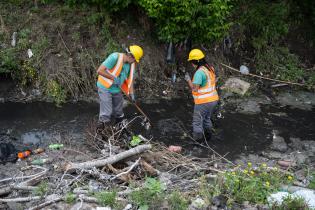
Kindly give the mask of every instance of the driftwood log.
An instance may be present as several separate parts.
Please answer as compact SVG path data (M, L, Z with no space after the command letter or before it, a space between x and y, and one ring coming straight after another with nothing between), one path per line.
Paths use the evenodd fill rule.
M69 163L64 167L65 171L73 171L77 169L89 169L95 167L100 167L105 166L108 164L113 164L131 156L138 154L139 154L152 148L153 147L149 144L144 144L146 145L140 145L136 147L120 153L109 157L104 159L94 160L89 161L80 163Z

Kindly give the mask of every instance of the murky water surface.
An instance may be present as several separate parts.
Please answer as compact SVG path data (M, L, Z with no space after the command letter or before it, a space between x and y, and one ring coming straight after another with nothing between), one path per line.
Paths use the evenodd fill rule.
M239 153L254 152L260 152L270 144L272 140L273 130L279 131L279 135L284 137L287 142L290 137L297 137L303 140L315 140L315 110L309 111L305 111L297 109L281 108L276 105L263 106L263 110L260 114L250 115L242 114L233 112L233 108L230 108L223 113L223 118L215 119L215 134L212 140L207 142L210 146L222 155L226 154L230 158L235 158ZM28 145L33 144L47 146L46 142L56 142L61 141L62 135L70 134L82 139L86 126L92 119L96 119L98 114L98 104L89 103L67 104L60 108L54 106L53 104L41 102L29 103L31 104L17 103L4 103L0 104L0 132L5 133L9 133L19 139L23 144ZM209 156L209 150L194 145L188 136L191 132L191 122L192 118L193 104L184 100L161 100L154 103L140 105L143 110L150 118L153 124L152 130L147 131L141 125L141 120L135 120L132 127L133 131L137 134L141 134L156 141L161 141L168 145L182 145L186 153L201 156ZM135 108L131 106L127 106L124 110L127 117L131 119L138 114Z

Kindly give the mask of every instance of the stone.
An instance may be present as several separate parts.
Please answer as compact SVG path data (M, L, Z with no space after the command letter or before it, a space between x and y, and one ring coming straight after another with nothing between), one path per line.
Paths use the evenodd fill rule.
M273 141L271 146L271 150L272 149L276 151L282 152L286 152L288 150L288 146L285 141L283 137L279 136L278 137L274 131L273 137Z
M302 166L303 164L307 163L308 159L308 158L307 154L301 153L297 153L296 155L295 153L296 162L298 166Z
M315 141L301 141L302 146L304 150L309 151L307 152L315 153Z
M267 200L270 206L275 205L273 204L281 205L283 201L284 198L290 195L288 192L275 192L277 193L273 193L267 197Z
M315 192L312 190L300 190L295 192L291 195L295 196L304 198L304 199L308 205L311 209L315 208Z
M231 77L233 78L229 78L221 88L227 90L229 92L235 93L240 95L244 95L248 90L250 86L250 83L247 82L235 77Z
M271 151L269 152L263 152L263 155L268 158L271 159L281 159L283 156L283 154L277 151Z
M194 200L192 202L189 206L189 209L192 210L201 210L206 209L206 202L202 199L198 197L199 198L197 198Z
M303 145L300 138L296 138L290 137L291 144L290 142L289 146L294 150L302 151L301 150L303 149Z
M222 208L226 207L227 198L226 197L222 195L217 195L219 196L214 196L211 201L212 205L218 207L218 208Z
M96 210L111 210L111 207L96 207Z
M84 203L78 202L72 206L70 210L78 210L76 209L85 210L96 210L96 207L94 203L94 205L89 203L83 202ZM65 207L64 209L66 209Z

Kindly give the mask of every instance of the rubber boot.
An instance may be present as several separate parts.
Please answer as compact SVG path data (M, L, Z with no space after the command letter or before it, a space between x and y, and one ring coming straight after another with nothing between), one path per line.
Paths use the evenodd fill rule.
M196 141L201 141L203 138L203 133L199 133L193 132L193 139Z
M205 134L206 140L209 140L207 141L211 140L212 136L212 131L210 130L205 130Z

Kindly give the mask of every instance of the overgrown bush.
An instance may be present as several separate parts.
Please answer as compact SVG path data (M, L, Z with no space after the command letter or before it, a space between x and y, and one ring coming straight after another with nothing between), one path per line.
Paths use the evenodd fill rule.
M66 98L66 92L58 82L54 80L48 80L46 84L46 89L45 93L50 97L51 97L54 102L55 102L57 106L59 106L63 103L65 102Z
M135 190L130 194L130 198L133 202L135 204L142 210L147 210L154 207L155 206L160 204L164 197L164 193L165 187L162 183L154 178L147 177L145 181L145 183L143 187L137 190Z
M228 199L227 201L229 205L236 202L241 204L245 201L249 201L251 203L256 204L258 203L265 204L267 200L267 196L271 193L279 190L283 184L291 184L294 178L288 174L283 173L283 172L276 168L267 168L266 164L263 164L259 167L252 167L250 162L247 167L243 168L239 167L235 170L231 171L227 171L219 176L215 182L215 183L202 182L201 190L201 194L203 197L208 199L214 196L218 195L222 195Z
M209 1L193 0L139 0L139 3L150 17L154 19L158 29L159 38L164 41L171 41L176 42L181 41L190 36L195 42L201 43L215 40L224 36L230 25L230 24L227 20L231 10L230 0L213 0Z

